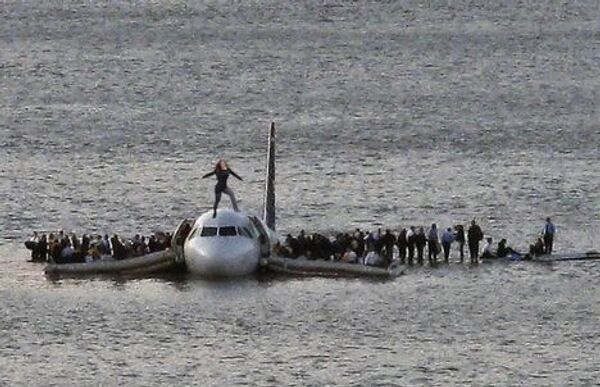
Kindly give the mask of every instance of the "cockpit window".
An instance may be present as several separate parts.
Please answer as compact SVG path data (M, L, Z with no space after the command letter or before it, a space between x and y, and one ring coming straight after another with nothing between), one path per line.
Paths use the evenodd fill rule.
M197 227L193 229L190 233L187 238L187 240L190 240L198 233L199 227Z
M238 234L245 237L252 238L252 236L249 230L245 227L238 227Z
M236 227L232 226L228 226L226 227L220 227L219 230L219 235L222 236L233 236L237 235Z
M252 218L250 217L249 216L250 221L247 229L249 232L252 239L258 238L258 237L260 234L253 222Z
M205 237L216 236L217 234L217 228L215 227L203 227L200 235L201 237Z

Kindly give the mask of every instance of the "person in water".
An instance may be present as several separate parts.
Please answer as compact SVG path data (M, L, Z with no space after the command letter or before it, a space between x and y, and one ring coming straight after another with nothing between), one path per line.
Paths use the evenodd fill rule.
M234 211L238 211L237 201L233 192L227 185L227 180L230 174L242 181L244 180L239 176L231 169L228 166L225 160L221 159L217 163L213 171L206 174L201 178L206 178L213 175L216 175L217 181L215 188L215 201L213 207L213 217L216 217L218 205L220 201L222 193L227 194L230 198Z

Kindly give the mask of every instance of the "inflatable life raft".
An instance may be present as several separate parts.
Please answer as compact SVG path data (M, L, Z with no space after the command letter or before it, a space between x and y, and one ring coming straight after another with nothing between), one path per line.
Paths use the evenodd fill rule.
M175 253L170 249L147 254L142 256L120 260L106 260L83 263L76 263L62 264L50 263L45 266L45 274L67 274L76 275L99 274L133 274L137 275L168 271L175 268L177 265Z

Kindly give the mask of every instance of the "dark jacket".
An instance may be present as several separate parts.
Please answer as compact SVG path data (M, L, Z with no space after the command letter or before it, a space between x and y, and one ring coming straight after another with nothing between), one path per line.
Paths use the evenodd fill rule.
M464 228L462 227L457 227L456 230L455 237L455 241L459 243L464 243L465 241L465 237Z
M427 241L426 237L424 233L416 233L414 237L415 243L417 247L418 248L422 248L426 245Z
M237 178L237 179L242 180L242 178L236 174L233 170L229 169L223 170L215 170L202 176L204 178L214 175L216 175L217 181L215 188L215 192L223 192L227 187L227 181L230 174Z
M473 225L469 228L468 232L468 236L469 244L474 243L472 244L477 243L483 239L483 233L481 229L478 225Z
M407 233L406 229L403 229L399 234L397 240L397 245L399 249L402 249L407 247L406 233Z

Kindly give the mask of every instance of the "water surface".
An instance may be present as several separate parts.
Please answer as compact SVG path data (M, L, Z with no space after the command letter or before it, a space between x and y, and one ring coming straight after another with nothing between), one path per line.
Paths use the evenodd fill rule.
M476 218L488 235L522 249L536 237L548 215L560 229L555 242L558 251L599 249L595 232L600 226L599 129L599 8L594 2L555 3L506 1L485 4L474 2L288 2L284 1L226 2L4 2L0 10L0 223L0 332L0 385L149 385L170 384L235 385L592 385L599 379L598 263L457 265L413 269L396 281L263 278L218 284L190 278L105 279L46 279L41 266L28 263L21 243L33 229L124 234L174 228L180 220L211 208L213 181L199 179L223 156L245 180L231 183L247 212L261 213L267 127L274 120L278 128L277 200L279 232L391 228L438 223L442 228Z

